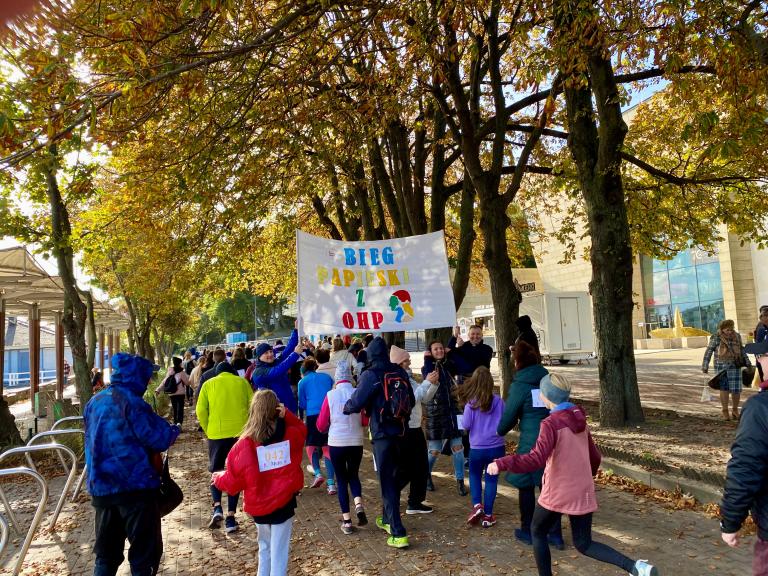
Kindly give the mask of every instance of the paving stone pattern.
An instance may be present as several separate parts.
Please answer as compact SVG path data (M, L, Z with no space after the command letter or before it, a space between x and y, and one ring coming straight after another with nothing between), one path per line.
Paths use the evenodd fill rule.
M347 537L340 531L337 497L327 495L324 489L305 489L300 495L291 548L290 575L386 575L427 574L454 575L507 574L536 575L532 549L513 540L513 530L518 523L517 491L501 482L496 508L498 524L493 528L469 527L464 523L470 507L470 498L457 496L448 456L440 459L435 472L436 492L429 494L434 514L403 517L412 544L409 550L393 550L385 545L385 534L376 528L373 521L381 505L370 452L367 448L362 466L363 488L370 524ZM661 575L698 575L716 571L721 576L744 576L750 573L751 544L732 551L721 542L716 521L695 512L666 510L657 504L610 488L601 488L598 497L601 507L595 517L594 538L612 545L631 557L649 558L659 566ZM171 451L172 474L185 492L185 502L163 521L165 551L160 572L163 576L221 574L256 575L258 561L256 528L244 513L237 512L241 530L227 537L223 530L211 531L206 528L210 512L206 445L202 433L186 431ZM65 506L54 534L41 529L32 545L22 573L26 575L57 574L83 575L92 573L93 512L86 495ZM571 545L569 529L565 531L569 547L563 552L553 551L555 574L596 576L622 574L620 570L580 556ZM31 484L15 484L6 487L12 502L20 502L22 519L28 523L32 513ZM21 538L13 538L0 562L0 574L10 574ZM53 507L63 479L53 479L48 510ZM118 574L131 574L126 561Z

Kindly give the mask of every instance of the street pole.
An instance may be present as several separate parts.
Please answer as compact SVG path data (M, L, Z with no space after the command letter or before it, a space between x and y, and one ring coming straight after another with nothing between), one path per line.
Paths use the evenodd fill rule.
M257 309L257 298L255 294L254 296L254 339L255 341L258 337L258 330Z

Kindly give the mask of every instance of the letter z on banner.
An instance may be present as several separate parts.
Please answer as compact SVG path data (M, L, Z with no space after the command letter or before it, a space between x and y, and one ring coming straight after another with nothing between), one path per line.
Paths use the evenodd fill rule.
M307 234L299 230L297 234L298 308L305 334L324 334L404 331L453 326L457 320L449 272L443 231L422 235L381 241L349 242L326 239Z

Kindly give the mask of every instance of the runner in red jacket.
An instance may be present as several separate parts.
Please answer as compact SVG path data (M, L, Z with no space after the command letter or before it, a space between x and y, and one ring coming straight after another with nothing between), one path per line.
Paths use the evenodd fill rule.
M217 488L230 494L244 492L244 510L253 517L258 529L259 551L259 573L277 576L286 574L291 533L297 494L303 487L304 480L301 465L303 448L307 433L305 425L281 404L272 390L259 390L255 394L251 403L248 421L240 438L227 455L226 471L213 473L211 481Z

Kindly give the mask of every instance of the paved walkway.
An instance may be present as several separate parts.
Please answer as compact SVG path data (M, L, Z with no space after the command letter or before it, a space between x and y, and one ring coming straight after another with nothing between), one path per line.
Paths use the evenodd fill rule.
M505 574L536 575L531 548L514 541L513 530L519 520L516 491L502 484L497 502L498 525L490 529L468 528L464 523L470 500L457 496L449 470L449 461L446 456L439 461L435 475L437 490L429 496L436 510L432 515L404 516L412 545L409 550L397 551L385 546L385 535L371 524L346 537L338 528L338 501L321 490L305 489L300 497L291 550L290 574L327 575L375 575L436 574L444 575ZM599 488L600 508L595 518L594 538L613 545L630 556L653 559L663 575L692 576L716 571L721 575L745 576L750 570L750 549L730 550L721 542L716 520L695 512L668 510L651 501L609 488ZM186 494L185 502L163 521L165 547L161 575L255 574L258 567L256 529L241 511L238 515L242 530L230 536L206 528L210 511L205 439L199 432L185 432L171 451L172 473ZM66 504L55 533L39 532L27 557L23 575L58 574L84 575L92 572L93 513L85 495L76 503ZM570 534L566 529L567 550L553 553L555 574L600 576L622 574L620 570L581 557L570 545ZM381 503L368 449L363 464L364 494L372 521ZM2 559L0 574L11 574L11 555L21 539L14 539ZM15 484L8 488L13 502L31 494L31 486ZM31 518L31 504L27 504L22 518ZM61 485L60 477L52 483L52 493ZM130 574L126 562L118 574Z

